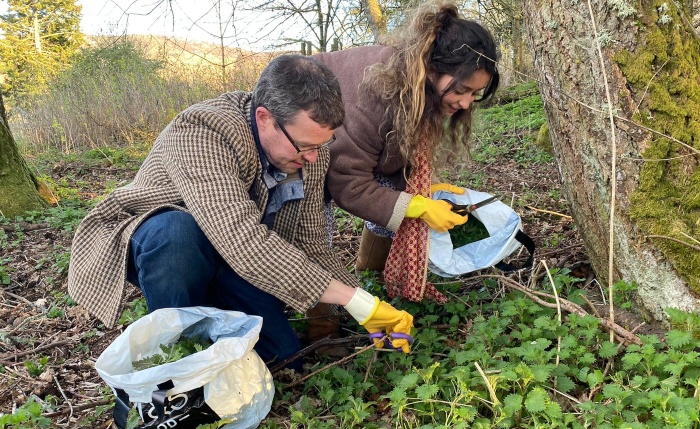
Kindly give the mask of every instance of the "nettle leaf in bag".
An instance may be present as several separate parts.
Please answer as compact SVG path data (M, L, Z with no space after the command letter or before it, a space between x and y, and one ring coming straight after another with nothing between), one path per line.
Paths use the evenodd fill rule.
M454 246L450 232L440 233L434 230L430 230L429 257L428 267L430 271L442 277L453 277L486 268L495 267L507 272L532 266L535 245L531 238L522 231L522 224L519 215L507 205L499 201L494 201L471 212L469 216L478 219L488 233L486 237L458 246ZM443 199L459 205L472 205L491 198L490 194L465 188L465 193L461 195L440 190L432 195L432 199ZM525 246L529 253L527 261L521 265L508 264L504 262L507 257L520 248L521 244Z
M158 309L133 323L102 352L95 365L99 374L113 390L117 398L114 413L115 424L121 429L126 428L129 411L133 405L138 411L141 424L136 428L163 428L194 429L201 424L214 423L223 420L230 422L223 427L229 429L245 429L257 427L270 410L274 394L274 387L271 374L262 360L253 349L259 335L262 324L262 318L234 311L228 311L207 307ZM141 370L135 370L132 364L164 352L163 345L171 345L182 339L208 339L213 343L207 348L177 360Z

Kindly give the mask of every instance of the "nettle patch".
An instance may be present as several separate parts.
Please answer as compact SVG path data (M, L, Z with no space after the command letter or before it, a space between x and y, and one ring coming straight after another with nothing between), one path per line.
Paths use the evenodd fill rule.
M277 406L288 404L289 419L268 418L261 427L330 428L495 428L590 428L659 428L663 427L700 428L700 315L668 310L673 326L664 340L654 335L639 336L639 344L612 343L599 318L591 315L568 314L560 318L556 309L543 307L519 292L497 294L504 289L494 279L486 279L480 289L458 294L459 283L441 286L452 290L450 302L443 306L402 302L394 303L416 315L415 341L411 354L369 350L343 365L331 367L308 380L302 393L294 393L278 382ZM585 306L585 291L575 287L581 280L570 276L568 270L552 271L552 278L561 297ZM616 287L625 295L635 286L620 282ZM374 293L381 294L378 283L366 282ZM546 279L542 290L552 290Z

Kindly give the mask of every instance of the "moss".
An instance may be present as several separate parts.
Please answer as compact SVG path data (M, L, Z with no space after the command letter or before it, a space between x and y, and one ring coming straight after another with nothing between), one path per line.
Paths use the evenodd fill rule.
M700 44L692 34L685 34L685 30L673 24L658 26L654 12L664 1L652 1L647 10L653 11L637 52L621 51L615 57L629 84L638 97L645 96L638 113L633 118L643 125L668 135L700 151L700 73L697 66L700 62ZM646 236L656 235L691 242L684 234L696 238L700 237L700 173L698 157L682 145L660 136L655 136L642 155L647 160L642 167L638 187L631 197L630 215ZM700 293L700 253L690 247L665 238L652 238L655 245L667 258L694 291ZM667 12L675 24L682 22L675 8L670 8Z
M554 155L553 146L549 132L549 128L547 123L544 123L540 128L536 140L536 144L537 146L551 155Z

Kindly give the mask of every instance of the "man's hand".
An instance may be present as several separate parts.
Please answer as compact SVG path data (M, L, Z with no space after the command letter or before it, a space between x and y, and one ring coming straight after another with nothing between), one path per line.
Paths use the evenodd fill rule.
M401 311L396 309L392 306L376 297L361 289L357 289L354 296L345 307L349 314L365 327L370 334L377 332L383 332L390 336L393 333L400 333L410 335L413 324L413 316L405 311ZM406 353L410 353L410 345L408 339L393 339L391 345L395 348L399 348ZM383 342L375 340L377 347L383 347Z
M419 218L425 221L429 227L439 232L444 232L458 225L461 225L467 222L469 216L461 216L451 211L452 207L448 202L440 200L433 200L416 194L410 201L405 216L409 218Z

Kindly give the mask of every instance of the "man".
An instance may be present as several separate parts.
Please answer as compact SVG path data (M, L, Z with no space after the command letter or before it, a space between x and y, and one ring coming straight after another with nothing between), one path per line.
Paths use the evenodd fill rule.
M74 239L68 280L69 294L111 328L119 318L126 283L141 287L150 311L166 307L209 306L263 316L263 328L256 349L265 362L280 361L300 350L300 344L283 311L286 303L302 313L318 302L341 305L370 332L409 334L413 316L384 303L365 291L332 254L327 242L323 195L324 177L329 161L327 146L334 141L334 130L342 124L344 113L339 84L329 69L312 59L297 55L284 55L269 62L252 93L236 91L194 105L179 114L161 133L132 183L112 192L82 221ZM407 339L394 339L393 345L409 352Z

